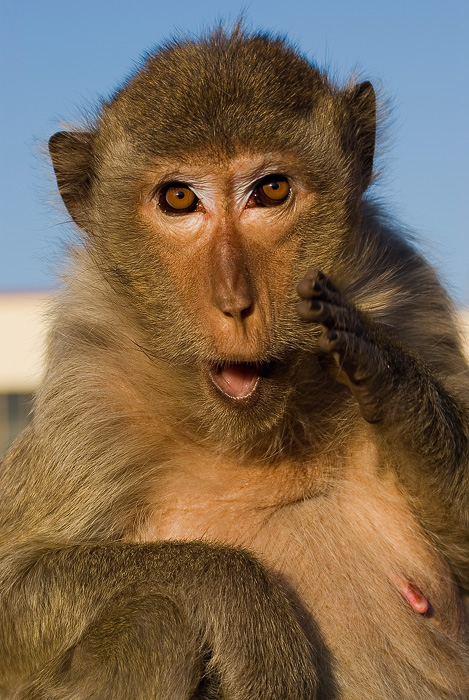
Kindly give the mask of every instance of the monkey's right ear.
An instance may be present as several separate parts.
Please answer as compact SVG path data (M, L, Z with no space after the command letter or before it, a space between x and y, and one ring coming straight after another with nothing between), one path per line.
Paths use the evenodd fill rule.
M89 197L94 176L93 167L93 144L94 134L90 132L70 132L62 131L56 133L50 138L48 146L59 190L68 212L79 227L86 230L88 221Z

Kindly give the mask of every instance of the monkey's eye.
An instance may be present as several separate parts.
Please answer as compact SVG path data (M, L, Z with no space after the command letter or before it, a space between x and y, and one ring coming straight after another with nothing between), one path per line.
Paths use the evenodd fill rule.
M288 181L283 175L269 175L261 180L256 187L253 193L252 198L257 206L276 206L285 202L290 195L291 189Z
M162 188L159 193L158 200L158 205L162 211L168 214L174 214L178 215L190 213L196 210L199 201L195 194L187 185L180 183L170 183Z

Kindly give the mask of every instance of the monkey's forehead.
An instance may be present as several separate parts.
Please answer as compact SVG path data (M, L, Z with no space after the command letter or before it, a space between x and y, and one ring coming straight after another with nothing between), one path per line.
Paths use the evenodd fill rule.
M245 36L236 32L230 35L218 32L197 42L187 41L171 44L148 56L142 67L123 87L105 107L101 123L104 129L119 127L141 144L145 138L151 140L153 148L163 147L166 153L173 151L180 152L204 147L214 143L228 151L236 146L247 147L268 148L274 143L281 146L293 137L298 140L297 129L302 120L306 121L322 97L333 93L324 76L283 41L260 35Z

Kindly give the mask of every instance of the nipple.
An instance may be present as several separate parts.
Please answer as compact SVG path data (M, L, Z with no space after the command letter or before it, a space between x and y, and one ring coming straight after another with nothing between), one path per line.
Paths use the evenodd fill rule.
M413 609L418 613L429 617L433 615L433 609L430 603L416 584L406 579L402 579L395 582L401 594L408 602Z

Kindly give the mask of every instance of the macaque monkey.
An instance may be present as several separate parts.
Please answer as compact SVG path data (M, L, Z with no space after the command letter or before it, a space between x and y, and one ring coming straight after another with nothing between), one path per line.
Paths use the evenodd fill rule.
M31 423L7 453L0 473L0 698L25 700L468 700L469 690L465 597L469 584L469 369L464 359L451 304L434 271L366 193L373 176L377 102L369 81L339 88L284 41L238 28L169 44L154 53L110 100L103 102L94 122L53 135L48 145L61 197L80 234L71 248L64 287L54 304L44 381L37 394Z

